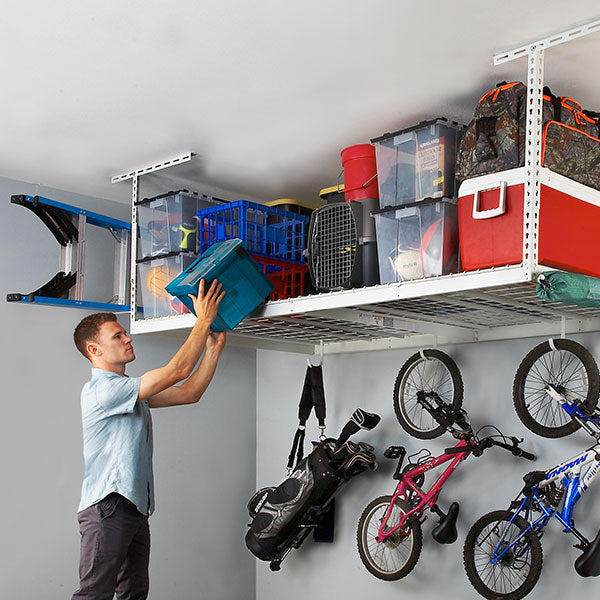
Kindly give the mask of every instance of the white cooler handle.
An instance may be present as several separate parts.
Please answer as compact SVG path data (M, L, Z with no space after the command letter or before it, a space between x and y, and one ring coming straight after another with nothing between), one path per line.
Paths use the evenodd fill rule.
M473 210L472 215L473 219L486 219L495 217L504 214L506 209L505 205L506 187L506 181L501 181L499 185L475 191L473 202ZM500 188L499 204L496 208L485 210L479 210L479 193L492 190Z

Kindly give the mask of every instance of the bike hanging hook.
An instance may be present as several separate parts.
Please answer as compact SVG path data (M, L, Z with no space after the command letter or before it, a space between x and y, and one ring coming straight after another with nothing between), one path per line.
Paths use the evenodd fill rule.
M321 338L319 345L315 347L314 353L311 357L307 359L308 367L318 366L322 365L324 356L324 342Z

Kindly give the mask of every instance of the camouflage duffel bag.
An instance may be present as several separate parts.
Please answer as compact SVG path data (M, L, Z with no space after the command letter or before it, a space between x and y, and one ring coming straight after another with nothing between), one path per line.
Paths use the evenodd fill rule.
M505 83L501 82L478 101L473 118L462 138L457 159L456 176L459 181L469 178L519 167L523 165L525 156L526 106L527 88L522 82ZM544 97L544 121L554 119L554 107L550 97Z
M600 189L600 132L598 120L598 114L590 111L584 111L579 103L567 97L552 97L554 108L554 119L545 123L542 135L542 165L560 174L593 188ZM545 89L546 94L550 92Z
M555 121L549 121L544 128L542 143L542 164L549 169L585 185L600 190L600 139L571 126Z
M521 82L502 83L479 99L473 118L462 138L457 159L456 176L459 181L469 178L523 166L525 162L526 110L527 87ZM600 168L598 164L600 149L598 114L583 110L580 104L567 97L557 97L545 86L543 98L543 147L542 164L552 170L589 186L600 189Z

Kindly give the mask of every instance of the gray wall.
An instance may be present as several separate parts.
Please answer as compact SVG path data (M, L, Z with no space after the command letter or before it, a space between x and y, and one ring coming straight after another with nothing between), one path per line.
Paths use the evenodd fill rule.
M90 364L78 354L72 343L72 329L90 311L4 302L6 292L32 292L58 271L58 245L40 220L28 210L9 204L10 194L37 194L129 221L129 207L0 178L0 231L6 255L1 268L0 317L3 329L1 375L4 387L0 433L0 470L2 474L0 524L0 598L65 600L77 586L79 538L76 516L83 470L79 393L90 374ZM151 520L152 542L150 599L237 600L255 597L255 567L242 542L247 519L245 500L255 489L255 351L227 347L214 379L200 404L153 411L155 434L155 464L157 509ZM147 335L134 337L138 358L127 371L134 376L167 362L184 338ZM112 256L101 257L88 247L91 278L86 283L90 294L110 293L112 285ZM119 318L127 328L127 315Z
M301 548L290 553L278 573L271 572L266 562L257 561L257 599L322 600L333 597L372 598L383 600L418 596L420 600L447 598L480 598L467 580L462 563L462 549L467 531L476 519L489 511L507 507L522 486L522 475L531 470L548 468L589 446L590 438L583 431L559 440L545 440L527 431L517 419L512 404L512 382L520 360L542 339L525 339L513 341L440 347L452 356L461 370L465 386L464 406L469 412L474 428L490 423L499 426L504 433L526 438L526 448L538 455L537 462L524 461L494 447L480 458L470 458L457 469L442 491L439 503L445 510L454 499L462 506L458 521L459 537L455 545L439 546L430 536L438 518L432 515L423 525L424 540L421 557L414 571L403 580L385 583L373 577L362 565L356 547L356 526L361 513L371 499L394 491L393 470L396 462L383 458L383 452L388 445L405 445L410 453L426 447L436 454L453 442L448 434L431 441L416 440L404 433L394 417L392 399L394 382L401 365L414 351L394 351L326 356L323 368L328 417L327 434L335 437L356 406L379 413L383 421L371 432L359 432L352 439L366 441L376 446L380 467L376 472L364 474L349 483L336 499L336 522L335 541L331 544L315 544L309 536ZM257 487L276 484L281 481L297 421L297 407L306 367L306 357L259 350L257 356ZM579 552L571 547L575 539L562 534L557 522L549 525L543 539L544 565L540 581L529 597L540 599L578 593L598 596L600 580L579 578L572 565ZM600 514L593 508L600 500L600 490L592 488L578 504L575 517L578 528L591 539L600 528ZM596 334L570 336L588 347L598 360L600 354L600 337ZM307 440L317 439L318 429L313 415L307 431Z
M363 568L356 550L355 531L360 512L373 497L393 492L393 463L380 457L380 469L353 480L339 496L335 543L315 544L310 540L289 555L278 574L270 572L267 563L254 560L242 545L247 519L245 500L258 487L280 482L296 425L297 406L306 366L306 356L227 347L212 385L200 405L154 411L157 511L152 518L151 599L290 600L364 594L384 600L416 594L423 600L438 598L478 598L463 573L461 551L467 530L478 517L492 509L505 507L521 486L521 475L534 468L545 469L586 447L589 439L582 432L561 440L543 440L526 431L514 415L511 398L512 378L521 359L540 339L514 341L442 347L455 359L463 374L466 406L476 427L491 422L507 433L527 437L528 447L539 456L537 463L524 462L496 449L461 466L444 489L439 503L446 508L453 499L461 502L458 543L439 547L429 535L437 519L431 517L424 525L424 546L418 566L405 580L387 583L375 579ZM125 219L130 215L126 206L0 179L0 231L8 254L0 269L3 283L0 316L3 327L2 377L5 387L0 436L0 468L3 478L0 523L0 596L17 600L67 598L77 584L78 532L75 517L83 468L79 400L80 388L89 377L89 365L73 348L70 332L87 311L5 303L5 292L31 292L57 271L58 246L36 216L7 202L12 193L36 193ZM392 388L397 372L412 350L327 356L324 365L329 434L335 436L356 406L380 413L383 420L375 431L354 436L374 444L380 456L389 444L405 444L410 452L426 446L436 453L448 445L447 436L425 443L404 435L392 412ZM540 582L530 598L556 597L562 593L599 593L600 581L580 579L571 568L577 552L554 525L544 536L545 565ZM134 375L167 361L183 339L179 336L151 336L136 336L137 360L128 371ZM578 504L576 516L579 528L591 538L600 526L600 518L593 508L600 492L593 488ZM97 280L90 283L90 292L105 293L106 260L92 266ZM573 336L600 357L600 343L597 335ZM313 422L306 439L316 439L318 432Z

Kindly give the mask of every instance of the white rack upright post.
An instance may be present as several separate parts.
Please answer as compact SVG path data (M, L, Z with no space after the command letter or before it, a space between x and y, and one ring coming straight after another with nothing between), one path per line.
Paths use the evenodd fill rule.
M537 265L538 251L538 234L540 191L540 179L543 112L544 50L535 45L531 45L528 55L527 86L527 123L525 143L525 158L526 180L525 192L523 240L523 265L531 278Z
M581 26L547 37L526 45L494 56L495 66L520 58L527 57L527 124L525 146L526 185L524 211L523 262L524 268L528 271L530 278L539 270L538 257L538 237L540 186L540 177L543 119L544 52L544 50L596 32L600 31L600 19Z
M137 209L136 205L139 194L139 178L143 175L148 174L180 164L191 161L194 155L191 151L173 158L115 176L111 178L111 183L117 183L132 179L132 199L131 203L132 217L131 242L130 253L131 260L130 293L130 316L131 332L135 334L134 328L137 312L137 270L136 266L137 252Z

